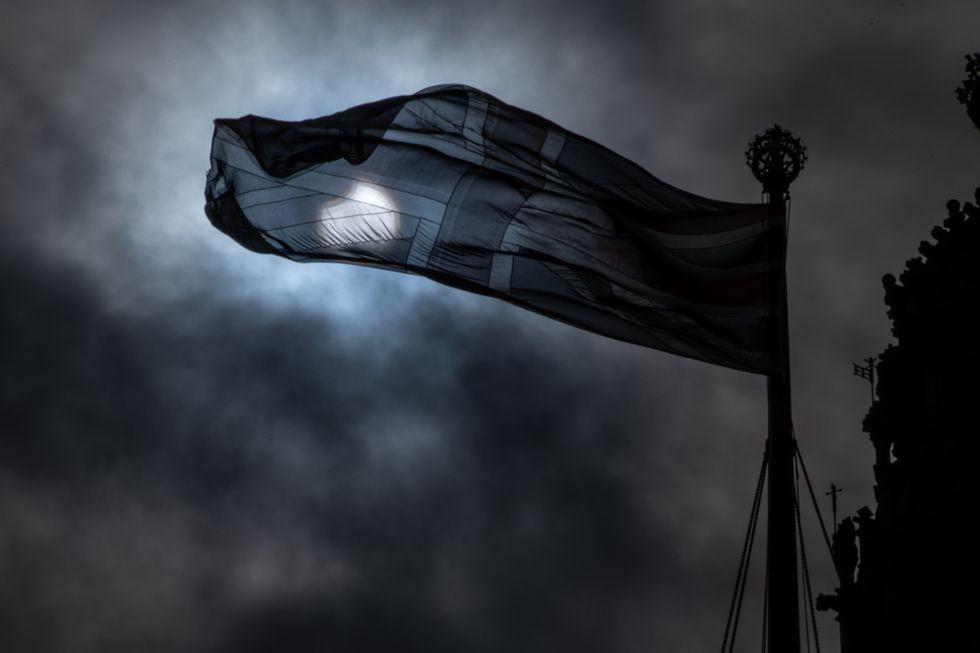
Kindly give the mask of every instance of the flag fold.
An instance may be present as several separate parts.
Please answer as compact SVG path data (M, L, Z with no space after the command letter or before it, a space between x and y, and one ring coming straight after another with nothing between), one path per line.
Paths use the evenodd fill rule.
M290 123L256 116L216 120L206 190L206 213L213 225L249 249L301 261L335 261L416 273L452 286L498 298L595 333L740 370L767 374L775 368L774 337L779 294L772 291L785 269L785 219L780 207L709 200L670 186L605 147L478 90L463 86L443 86L359 106L320 118Z

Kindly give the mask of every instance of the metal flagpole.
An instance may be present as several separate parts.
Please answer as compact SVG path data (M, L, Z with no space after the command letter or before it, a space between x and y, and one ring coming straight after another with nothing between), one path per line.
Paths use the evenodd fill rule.
M778 368L768 376L768 433L767 446L769 458L768 476L767 591L766 637L768 653L800 653L799 598L796 529L794 468L795 442L792 427L787 294L785 266L780 266L780 274L772 275L769 305L778 307L774 326ZM762 183L764 198L776 214L785 215L789 186L806 164L806 147L788 131L776 125L752 139L746 151L746 160L756 178ZM773 242L779 249L771 259L784 260L788 229L787 221L785 230L775 233Z

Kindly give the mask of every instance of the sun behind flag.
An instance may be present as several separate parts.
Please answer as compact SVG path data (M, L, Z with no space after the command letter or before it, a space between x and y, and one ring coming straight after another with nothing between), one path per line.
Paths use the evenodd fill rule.
M741 370L767 374L775 368L774 323L780 307L769 289L782 272L785 259L785 220L781 207L714 201L674 188L603 146L468 86L442 86L359 106L328 116L294 123L253 116L216 120L206 191L206 212L213 225L249 249L301 261L336 261L420 274L445 284L494 297L602 335Z

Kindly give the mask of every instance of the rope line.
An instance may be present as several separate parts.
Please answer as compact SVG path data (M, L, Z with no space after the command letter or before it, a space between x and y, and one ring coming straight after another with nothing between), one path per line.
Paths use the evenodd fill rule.
M805 600L810 595L806 592L808 575L806 571L806 561L805 550L802 535L802 521L799 504L800 476L798 462L794 457L794 480L795 484L794 493L794 515L801 549L800 553L801 557L800 576ZM806 605L804 604L799 606L799 617L804 626L804 630L806 649L807 653L811 652L810 631L810 623L807 617Z
M820 646L815 613L811 580L806 553L805 542L803 534L801 514L798 491L797 490L794 500L799 541L800 544L801 564L808 611L810 616L809 623L812 623L814 646L816 653L820 653ZM810 651L809 634L809 625L804 617L804 623L807 624L807 650ZM797 488L799 483L799 465L795 465Z
M743 572L743 576L729 645L729 653L732 653L733 649L740 617L747 582L749 566L755 534L758 522L758 517L761 505L768 460L768 448L764 454L755 496L753 514L750 522L751 533Z
M831 543L819 505L803 459L802 454L795 436L795 428L793 433L796 452L796 458L803 473L807 486L826 546L833 563L833 549ZM836 564L833 565L839 583L842 582Z
M723 653L732 653L745 590L749 563L751 559L751 554L765 480L765 475L768 462L768 446L764 454L755 492L747 530L744 539L736 581L728 613L723 641L721 649Z

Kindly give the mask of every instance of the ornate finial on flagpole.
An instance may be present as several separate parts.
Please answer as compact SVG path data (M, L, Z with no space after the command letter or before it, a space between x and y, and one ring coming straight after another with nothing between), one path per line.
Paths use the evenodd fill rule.
M763 184L763 192L768 195L768 201L788 199L788 187L804 168L807 160L807 149L800 139L777 124L761 134L757 134L745 150L746 162L753 174Z
M966 69L968 75L966 79L962 82L962 86L956 89L956 94L960 103L965 105L967 109L967 114L977 127L980 128L980 52L966 55L967 64Z

